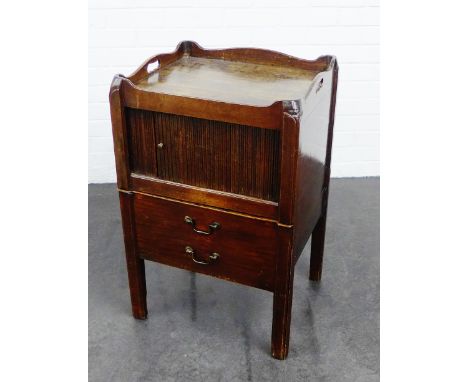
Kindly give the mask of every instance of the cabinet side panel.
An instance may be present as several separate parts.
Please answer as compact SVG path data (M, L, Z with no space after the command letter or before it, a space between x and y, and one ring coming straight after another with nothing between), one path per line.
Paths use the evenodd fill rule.
M279 147L280 143L279 130L257 128L255 127L149 111L126 108L126 115L130 153L130 166L133 173L189 185L243 195L276 202L278 198L279 188Z
M294 254L297 259L300 255L311 234L314 227L322 211L322 196L327 164L327 152L330 114L333 86L333 71L328 71L320 74L314 86L305 101L303 107L303 113L300 120L299 151L297 174L297 181L294 224L296 228L296 233L294 243Z

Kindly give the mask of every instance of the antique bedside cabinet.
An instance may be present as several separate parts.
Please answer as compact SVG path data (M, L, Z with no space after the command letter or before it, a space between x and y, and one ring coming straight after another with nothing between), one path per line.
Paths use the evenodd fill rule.
M288 350L295 265L308 239L312 234L312 246L310 262L310 280L319 281L321 277L327 210L328 191L338 69L334 56L325 56L309 61L262 49L237 49L205 50L194 42L183 41L173 53L155 55L128 77L116 75L110 89L110 100L116 164L132 308L135 319L145 319L147 314L144 260L153 261L273 292L272 357L286 359Z

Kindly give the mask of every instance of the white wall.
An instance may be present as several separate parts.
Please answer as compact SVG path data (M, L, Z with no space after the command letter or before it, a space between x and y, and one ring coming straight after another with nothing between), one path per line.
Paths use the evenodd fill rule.
M379 0L371 0L179 0L89 0L89 183L116 182L108 96L108 90L114 74L121 73L127 76L146 59L154 54L173 51L179 41L192 40L207 48L238 47L258 47L276 50L304 58L312 59L325 54L337 55L340 68L332 166L332 177L379 175Z

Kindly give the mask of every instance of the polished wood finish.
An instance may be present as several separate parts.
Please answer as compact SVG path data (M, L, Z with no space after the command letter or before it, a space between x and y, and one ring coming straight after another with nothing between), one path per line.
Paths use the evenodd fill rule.
M134 210L134 194L131 193L119 192L123 228L124 232L124 241L126 254L127 270L128 275L131 299L133 316L138 319L147 319L146 289L145 270L144 261L138 255L138 251L136 246L135 225L134 219L135 215Z
M312 235L310 280L319 280L322 270L338 67L334 56L324 56L312 61L300 59L276 52L250 48L206 50L193 42L184 41L171 53L157 55L149 59L130 76L117 75L111 84L110 97L118 185L119 189L133 314L140 319L147 316L144 260L150 260L273 292L272 356L284 360L288 353L295 265L308 239Z
M278 203L246 196L208 189L152 178L132 174L131 179L131 183L132 189L139 192L153 194L189 202L221 208L273 219L277 218Z
M278 250L277 226L275 222L263 219L256 219L201 207L191 204L178 202L151 196L136 194L134 199L136 240L140 257L185 269L206 274L227 280L271 291L273 287L275 274L275 261ZM201 265L194 262L185 252L186 245L192 247L202 260L207 260L207 255L214 253L219 253L220 257L217 261L207 265ZM220 228L207 235L194 232L191 225L184 222L185 215L193 218L200 230L209 231L208 225L214 222L220 223Z
M322 195L320 217L316 223L312 234L312 238L310 264L309 279L313 281L321 281L326 229L327 213L329 189L329 185L331 172L331 160L333 133L335 113L338 78L338 64L333 65L332 78L330 106L322 104L320 110L329 110L328 115L328 121L325 159L323 171L324 172L322 190ZM298 243L298 250L303 243Z
M275 286L273 298L273 311L272 330L271 353L274 358L280 359L284 359L288 356L293 291L294 276L293 245L294 229L290 227L279 226L278 232L279 246L279 254L276 264L276 273Z
M295 259L297 260L309 238L320 216L326 216L326 211L322 204L328 200L328 188L330 169L332 135L333 131L335 99L338 67L335 62L333 69L319 74L316 78L315 86L303 102L300 118L301 129L299 135L297 170L297 176L298 182L295 188L295 201L294 226L298 229L295 236L294 249ZM320 251L313 251L313 258L320 258ZM314 237L316 242L312 247L317 243L318 237Z
M198 118L208 119L225 122L264 128L279 129L281 125L281 117L283 110L283 103L278 101L269 106L264 107L239 104L231 104L203 99L191 98L167 94L150 92L139 89L126 78L117 76L114 80L117 83L120 79L124 105L136 109L150 110L170 114L181 115Z
M241 125L142 110L127 109L126 112L130 146L130 166L133 173L193 186L249 196L260 199L277 202L279 191L279 145L280 135L278 130L264 129Z
M305 96L318 70L314 71L297 68L293 66L276 66L201 57L193 57L189 55L184 55L176 61L145 77L134 85L139 89L152 92L177 95L179 96L255 106L268 106L278 100L299 99ZM227 88L221 85L226 83L232 84ZM256 86L251 86L254 80Z

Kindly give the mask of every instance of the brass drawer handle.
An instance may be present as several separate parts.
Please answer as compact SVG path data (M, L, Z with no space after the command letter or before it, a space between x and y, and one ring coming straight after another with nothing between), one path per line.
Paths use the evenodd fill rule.
M190 246L186 246L185 248L185 252L190 255L191 255L192 261L198 264L204 265L208 265L216 261L220 256L219 254L215 252L213 253L209 256L209 260L207 261L200 260L196 258L195 251Z
M194 232L199 233L197 234L209 235L213 233L213 232L221 227L220 223L216 222L211 223L209 226L209 231L205 231L197 229L195 220L188 216L185 216L184 221L188 224L192 226Z

